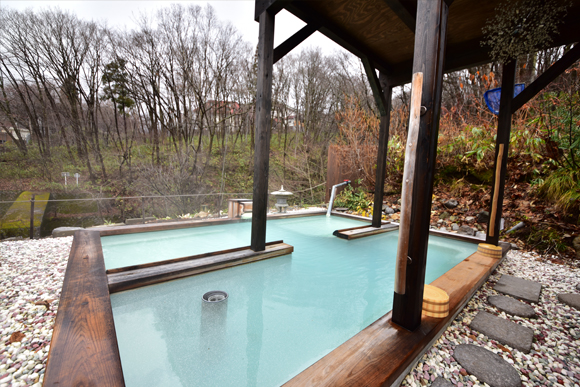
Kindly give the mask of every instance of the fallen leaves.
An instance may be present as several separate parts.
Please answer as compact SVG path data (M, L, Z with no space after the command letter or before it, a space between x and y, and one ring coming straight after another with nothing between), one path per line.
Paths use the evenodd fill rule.
M9 339L10 343L21 342L25 337L25 336L22 332L18 331L12 333Z
M512 354L511 350L502 345L498 343L496 344L498 348L505 352L506 352L510 354Z

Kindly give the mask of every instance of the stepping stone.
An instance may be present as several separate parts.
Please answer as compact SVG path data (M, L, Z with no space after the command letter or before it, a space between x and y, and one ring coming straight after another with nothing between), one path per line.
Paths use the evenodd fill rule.
M501 342L519 350L520 352L528 353L531 349L533 337L533 330L518 324L482 311L480 311L471 322L470 327L484 334L490 338Z
M522 302L506 296L489 296L487 301L498 309L509 314L527 318L535 318L536 316L534 309L529 305Z
M527 280L521 278L508 275L503 275L495 285L494 290L526 301L538 303L542 285L538 282Z
M568 293L570 294L558 294L558 300L561 302L580 310L580 294L574 294Z
M441 377L437 377L431 385L431 387L453 387L453 384L449 381Z
M521 386L521 380L519 375L515 368L498 355L490 351L475 345L467 344L455 346L453 356L467 372L473 375L482 382L488 383L491 387L517 387Z

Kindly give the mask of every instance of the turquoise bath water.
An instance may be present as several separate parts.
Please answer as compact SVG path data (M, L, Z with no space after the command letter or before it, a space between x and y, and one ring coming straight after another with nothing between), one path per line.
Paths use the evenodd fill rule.
M337 217L316 216L268 221L267 240L283 240L295 247L294 254L110 295L126 386L280 386L379 318L391 309L398 232L394 231L374 236L348 241L332 236L333 230L362 225L359 221ZM251 223L237 224L165 232L102 238L107 267L112 264L123 266L150 259L150 253L157 260L248 245ZM475 251L477 245L432 236L430 240L425 283L431 282ZM230 295L225 305L202 305L201 296L210 290L224 290ZM136 245L124 246L124 241L136 243L134 238L140 238Z

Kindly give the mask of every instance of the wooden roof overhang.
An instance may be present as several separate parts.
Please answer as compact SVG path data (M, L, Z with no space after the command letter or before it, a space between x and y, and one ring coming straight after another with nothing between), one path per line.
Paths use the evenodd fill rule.
M263 10L269 9L275 12L285 9L307 24L302 30L286 42L286 52L312 33L317 30L344 48L360 58L368 58L373 64L375 68L387 75L392 86L402 85L411 81L417 4L417 0L332 0L304 1L282 0L257 0L255 15L256 21ZM484 39L482 28L496 13L495 9L501 4L503 0L445 0L450 7L447 25L446 54L444 71L448 72L463 69L490 62L490 48L481 44ZM558 27L560 33L553 37L552 47L573 43L580 41L580 0L573 0L563 21ZM292 38L298 43L292 46ZM274 52L275 61L280 58ZM283 48L284 43L275 49Z

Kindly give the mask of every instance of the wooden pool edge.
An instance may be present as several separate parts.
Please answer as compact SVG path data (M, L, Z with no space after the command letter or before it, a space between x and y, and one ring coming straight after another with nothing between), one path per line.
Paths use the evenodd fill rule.
M253 252L249 246L208 254L204 254L172 260L160 265L146 265L130 270L124 270L107 274L109 293L113 293L161 283L213 271L232 267L290 254L295 250L292 246L281 241L267 243L264 251Z
M382 224L381 223L381 227L374 227L371 225L361 226L342 229L336 230L333 233L333 235L339 238L349 240L358 239L364 237L370 236L392 231L397 230L399 226L391 223L386 222Z
M147 225L121 227L124 231L101 229L76 231L72 246L62 291L43 385L83 385L124 386L124 382L116 336L100 240L100 236L152 231ZM288 382L287 385L303 385L297 379L315 375L314 385L385 385L397 375L405 375L417 359L421 356L452 321L454 317L445 319L446 323L432 318L425 318L419 331L424 332L420 345L416 344L418 336L390 325L390 312ZM397 337L407 339L407 345L414 343L409 353L395 370L402 369L385 376L385 372L369 372L370 377L361 376L357 370L362 367L365 372L381 366L385 362L375 356L380 349L360 342L362 353L367 353L373 361L356 363L347 370L349 361L340 363L345 358L335 358L336 363L322 367L322 374L313 373L313 369L320 368L321 362L328 361L336 351L344 351L349 343L361 334L376 335L383 331L392 334L394 329ZM479 276L478 285L473 286L461 298L461 303L457 302L452 279L448 272L431 284L450 291L450 308L453 315L457 314L501 261L497 261ZM195 222L194 226L182 223L157 225L155 230L205 226L210 222ZM274 216L271 218L286 218L323 215L318 212ZM74 307L84 313L77 320L65 311ZM476 242L480 241L442 233L442 236ZM347 369L345 380L336 379L336 375L344 375ZM84 287L86 294L79 294L77 289ZM226 220L222 223L234 223L241 220ZM340 216L366 220L345 214ZM376 375L383 375L383 381L377 380ZM458 266L472 258L475 254L463 261Z
M101 236L109 236L149 232L172 230L190 228L204 227L209 226L246 222L250 222L252 219L245 219L237 218L233 219L227 218L217 218L215 219L194 220L182 221L177 221L131 225L100 227L90 228L99 232ZM318 211L308 211L297 213L272 213L267 215L267 220L303 217L316 216L326 214L326 212L317 210Z
M52 336L43 386L125 386L112 311L99 232L83 230L75 232L62 289L55 323Z
M476 292L480 288L503 259L495 259L484 256L476 252L435 280L430 284L446 291L450 298L450 315L441 319L423 316L421 326L413 333L391 323L391 311L372 324L286 383L284 387L303 386L397 386L421 357L443 333Z

